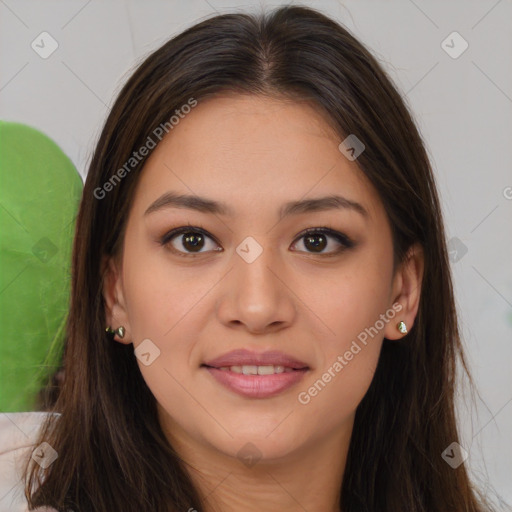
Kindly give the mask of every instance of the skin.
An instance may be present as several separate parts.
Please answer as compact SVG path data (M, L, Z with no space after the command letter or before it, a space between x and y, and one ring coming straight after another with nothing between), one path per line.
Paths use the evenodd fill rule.
M119 342L136 346L149 338L161 353L148 367L137 360L142 374L158 403L160 422L168 438L186 464L193 480L206 497L207 511L338 511L339 496L356 409L372 381L384 336L391 340L403 337L395 325L402 319L410 330L417 313L423 269L423 252L414 245L406 262L393 273L393 252L390 226L379 195L354 162L348 160L338 149L341 139L310 104L252 96L226 95L201 101L154 149L141 174L127 223L122 254L109 261L104 291L109 324L126 328L125 338L114 337ZM307 363L310 369L299 384L271 398L255 399L239 396L218 383L200 364L239 347L261 352L278 349ZM372 326L394 303L403 307L333 379L305 405L298 401L298 394L308 390L366 328ZM231 216L170 207L145 215L147 208L166 191L202 196L226 203L235 213ZM297 214L278 220L278 209L287 201L326 196L334 192L359 203L367 210L367 217L351 209L335 209ZM336 254L341 244L329 235L320 255L300 235L306 228L329 227L346 235L357 244ZM201 227L213 238L206 237L198 255L178 235L164 247L158 242L170 229L189 225ZM250 235L264 248L261 256L248 264L235 250ZM236 455L248 442L255 446L261 459L250 468Z

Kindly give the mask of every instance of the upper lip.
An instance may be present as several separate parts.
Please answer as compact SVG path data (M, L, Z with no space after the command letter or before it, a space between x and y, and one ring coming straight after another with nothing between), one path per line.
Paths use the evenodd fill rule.
M289 367L295 369L301 369L308 368L307 364L289 355L279 351L268 351L261 353L257 353L242 349L231 351L211 360L205 362L204 365L217 368L235 366L262 366L269 365Z

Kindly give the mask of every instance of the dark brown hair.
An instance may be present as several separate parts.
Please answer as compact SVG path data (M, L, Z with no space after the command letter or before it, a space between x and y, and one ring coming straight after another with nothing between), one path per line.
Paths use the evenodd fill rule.
M420 305L415 324L403 341L391 342L385 339L373 382L357 409L341 493L342 512L480 512L489 509L471 483L464 463L454 470L440 457L444 449L458 438L454 408L457 361L468 376L459 335L440 205L432 172L423 142L407 106L374 56L343 27L315 10L294 6L259 15L237 14L219 15L196 24L163 45L144 60L123 87L107 119L90 163L77 222L72 265L72 293L64 358L65 378L54 410L62 415L49 417L40 434L60 455L46 471L33 464L28 464L26 495L31 506L50 505L60 511L162 511L204 510L204 502L187 473L187 469L163 434L158 420L155 401L138 368L132 346L113 342L105 332L105 306L102 294L103 258L117 253L144 158L100 200L94 193L114 176L160 124L168 122L174 111L193 98L199 101L217 93L230 92L312 102L338 132L341 140L353 133L367 146L356 162L378 192L390 219L396 261L401 263L411 245L417 242L424 248L425 266Z

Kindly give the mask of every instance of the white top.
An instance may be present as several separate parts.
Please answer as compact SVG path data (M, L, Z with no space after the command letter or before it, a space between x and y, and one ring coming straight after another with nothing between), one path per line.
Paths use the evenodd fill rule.
M24 483L22 476L25 462L32 456L44 467L55 460L57 453L47 444L36 447L35 442L41 425L49 413L41 412L23 412L21 413L0 413L0 512L28 512L28 505L24 495ZM56 512L53 508L43 507L36 510L40 512Z

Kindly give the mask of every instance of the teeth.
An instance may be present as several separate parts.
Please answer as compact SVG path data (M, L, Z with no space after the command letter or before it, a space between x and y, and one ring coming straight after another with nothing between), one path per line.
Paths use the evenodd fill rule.
M290 372L295 371L291 368L282 366L266 365L264 366L248 365L241 366L221 367L220 370L225 371L230 371L234 373L242 374L247 375L267 375L278 374L286 372Z
M257 375L258 373L258 367L256 366L242 366L242 373L245 375Z
M275 367L273 365L270 365L266 366L261 366L257 367L258 376L259 375L270 375L276 373L275 371Z

